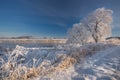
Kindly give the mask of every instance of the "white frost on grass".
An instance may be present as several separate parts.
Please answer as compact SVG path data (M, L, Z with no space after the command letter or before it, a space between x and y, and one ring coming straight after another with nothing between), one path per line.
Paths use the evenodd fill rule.
M114 45L104 45L104 44L87 44L88 45L80 46L80 47L74 47L74 46L70 46L69 48L66 44L65 46L61 45L56 48L52 47L49 48L49 47L41 47L41 48L35 48L34 46L33 48L27 48L22 46L16 46L16 48L12 51L12 53L9 53L9 54L5 54L7 58L7 60L5 62L2 61L3 63L2 63L2 68L4 68L5 72L7 75L6 76L12 72L12 69L11 70L10 63L12 63L12 65L13 67L17 67L15 68L15 71L17 68L20 68L21 69L22 68L27 73L25 70L28 70L29 69L31 70L32 67L34 71L34 66L36 70L39 67L43 68L40 70L40 74L37 74L37 76L34 77L34 79L32 77L31 80L120 80L120 46L114 46ZM84 56L84 58L83 59L82 62L81 61L76 63L73 63L72 65L71 63L68 62L71 61L71 58L75 59L75 60L80 59L81 57L80 55L77 55L77 54L81 54L79 52L86 51L87 52L88 51L87 55L89 55L90 54L90 56L86 56L86 57ZM77 57L75 58L74 55L77 55ZM91 54L91 52L95 54ZM78 52L77 54L75 53ZM72 54L72 56L70 56ZM66 64L68 64L67 66ZM70 66L69 64L71 64Z

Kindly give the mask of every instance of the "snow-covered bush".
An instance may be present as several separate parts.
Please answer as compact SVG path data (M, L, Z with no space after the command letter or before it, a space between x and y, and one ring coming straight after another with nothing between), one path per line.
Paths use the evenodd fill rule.
M90 35L89 34L87 30L83 25L84 24L80 23L78 24L74 24L72 30L71 28L68 32L68 38L67 43L76 44L81 44L85 43Z
M112 15L112 10L103 8L99 8L94 11L95 12L90 13L87 17L82 20L81 21L80 23L76 24L73 25L73 28L68 31L68 41L66 42L71 43L76 43L83 44L89 42L97 42L95 43L99 42L104 39L104 41L106 37L111 35L111 31Z
M0 73L2 76L3 80L29 80L29 79L33 80L33 78L39 76L39 77L43 77L46 73L46 75L52 72L51 70L55 71L54 70L54 64L55 65L57 66L60 62L61 64L61 61L67 57L65 53L66 53L63 49L63 51L59 49L58 48L58 52L55 48L55 51L54 48L42 48L44 47L36 48L28 48L21 46L17 45L15 49L14 49L11 54L11 52L7 54L3 55L6 57L6 60L2 59L2 65L0 65L1 71L0 69ZM55 69L58 68L60 67L56 67Z

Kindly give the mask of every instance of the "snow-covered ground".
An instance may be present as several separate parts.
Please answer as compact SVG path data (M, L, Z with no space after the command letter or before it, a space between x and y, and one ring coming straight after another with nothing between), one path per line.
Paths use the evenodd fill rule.
M56 47L28 47L30 48L26 47L17 45L14 49L9 52L10 51L1 51L1 55L3 53L0 58L1 66L2 77L6 77L5 79L11 80L13 79L13 80L21 78L22 79L20 76L24 76L25 74L28 76L23 79L40 80L120 80L120 47L119 45L105 44L87 44L87 45L75 47L76 46L62 45L63 46L60 45ZM11 78L12 77L10 76L15 77L17 76L17 78ZM32 72L32 73L30 72L31 70ZM29 71L29 75L28 73Z
M82 64L76 64L75 66L75 70L77 73L77 75L72 79L76 80L80 80L79 78L81 78L81 80L84 80L84 79L87 80L120 80L120 47L116 46L118 47L112 47L102 51L98 52L94 55L93 56L86 59L85 60Z

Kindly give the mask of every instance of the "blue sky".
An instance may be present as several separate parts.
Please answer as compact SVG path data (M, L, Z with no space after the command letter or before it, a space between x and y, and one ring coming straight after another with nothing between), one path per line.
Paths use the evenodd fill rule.
M120 4L120 0L0 0L0 37L6 36L5 37L17 36L21 36L28 35L38 37L66 37L67 33L67 30L72 27L73 24L76 23L80 22L80 20L86 16L87 16L87 14L93 11L98 8L103 7L110 9L112 9L114 13L113 14L113 21L114 19L113 26L113 35L120 35Z

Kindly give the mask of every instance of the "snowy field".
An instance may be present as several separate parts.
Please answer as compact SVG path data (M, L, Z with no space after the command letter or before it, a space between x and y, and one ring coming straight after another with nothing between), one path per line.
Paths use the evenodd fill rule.
M101 43L97 44L87 44L83 46L77 45L60 44L48 46L44 45L45 46L41 45L37 46L33 44L24 45L18 44L2 44L1 42L0 47L0 55L1 77L4 80L120 80L120 47L119 45L111 44L105 44Z

